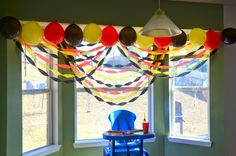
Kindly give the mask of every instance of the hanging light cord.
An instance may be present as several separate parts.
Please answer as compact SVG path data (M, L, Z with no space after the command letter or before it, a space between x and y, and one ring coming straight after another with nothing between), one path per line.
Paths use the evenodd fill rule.
M158 10L160 10L161 6L160 0L158 0Z

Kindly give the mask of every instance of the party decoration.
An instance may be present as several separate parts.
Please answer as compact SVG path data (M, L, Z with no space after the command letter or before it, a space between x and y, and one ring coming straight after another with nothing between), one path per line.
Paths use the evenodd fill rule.
M212 30L208 30L206 34L207 37L205 42L204 45L206 49L214 50L215 49L219 46L221 40L219 34L216 32Z
M194 44L199 45L205 44L204 43L206 39L206 35L205 31L199 28L195 28L193 29L192 29L189 35L189 41Z
M42 42L43 36L43 30L41 26L36 22L35 21L31 21L26 23L25 23L22 28L22 32L21 36L24 42L25 42L30 45L34 45L33 46L37 45Z
M229 44L234 44L236 41L236 29L234 28L227 28L223 30L222 33L221 37L223 42L226 44L231 45Z
M75 47L78 46L79 46L80 42L81 43L83 39L83 32L80 27L75 24L70 24L65 30L65 41L71 45Z
M13 39L17 37L21 32L21 25L19 21L15 18L10 16L7 16L0 19L0 32L2 35L3 36L8 39Z
M137 35L137 37L136 44L142 48L150 48L153 44L154 41L153 38L140 35Z
M130 26L128 26L124 27L120 32L119 35L119 39L122 44L126 46L130 46L134 44L137 38L137 35L135 30Z
M102 34L101 28L96 24L94 23L90 23L86 25L83 31L84 35L85 42L86 41L90 43L96 43L100 41Z
M55 21L56 22L52 22L48 24L44 30L44 36L46 40L54 44L58 44L62 42L64 39L64 30L62 26L57 22Z
M187 37L186 33L182 30L182 33L180 35L174 36L172 38L172 45L175 47L180 47L185 45L187 41Z
M115 45L118 40L118 34L116 30L113 26L109 25L110 26L106 26L102 31L101 43L106 46L109 47Z
M93 23L87 24L83 31L75 24L71 24L67 26L64 33L63 27L57 22L52 22L47 25L44 31L40 25L34 21L27 22L22 25L22 33L19 35L21 25L14 30L10 29L10 24L18 23L16 19L6 17L1 19L0 31L5 38L15 39L16 45L23 54L28 62L34 66L41 74L48 77L57 82L72 83L76 81L82 85L86 92L92 95L99 101L112 105L123 105L133 102L142 96L147 91L149 86L154 82L157 77L162 78L171 78L184 76L201 67L211 56L215 54L221 41L218 32L211 30L205 31L199 28L195 28L189 33L189 39L184 31L179 35L171 37L148 38L136 34L135 29L130 26L123 27L119 33L119 35L114 26L108 25L102 31L99 25ZM222 31L222 39L226 45L235 43L235 35L236 33L234 28L227 28ZM65 60L59 63L55 59ZM88 42L82 42L83 39ZM71 72L63 72L67 70ZM7 32L8 28L11 31ZM57 67L56 69L51 67Z
M166 47L172 42L172 38L170 37L156 37L155 39L154 37L154 42L156 46L162 48Z

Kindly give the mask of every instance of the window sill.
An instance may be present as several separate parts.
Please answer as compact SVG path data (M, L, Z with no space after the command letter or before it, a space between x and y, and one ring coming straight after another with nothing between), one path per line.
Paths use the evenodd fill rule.
M76 148L83 148L94 147L98 147L107 146L109 142L108 140L100 139L89 139L91 140L87 139L89 140L79 140L75 141L73 145L75 149ZM145 139L144 142L155 142L156 138L156 137L149 139Z
M169 142L173 142L178 143L187 144L200 146L207 147L211 147L212 143L210 140L199 139L193 138L181 137L169 136L168 139Z
M76 148L80 148L95 147L99 147L108 145L109 140L108 142L108 140L100 139L88 139L86 140L76 140L73 145L75 149Z
M60 150L61 146L62 145L50 145L48 146L47 146L34 150L24 153L23 152L23 156L43 156L51 154Z

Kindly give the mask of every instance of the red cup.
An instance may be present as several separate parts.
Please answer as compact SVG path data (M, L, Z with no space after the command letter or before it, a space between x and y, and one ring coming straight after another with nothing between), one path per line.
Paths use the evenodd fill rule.
M149 122L143 122L142 124L143 128L143 132L144 134L148 133L149 129Z

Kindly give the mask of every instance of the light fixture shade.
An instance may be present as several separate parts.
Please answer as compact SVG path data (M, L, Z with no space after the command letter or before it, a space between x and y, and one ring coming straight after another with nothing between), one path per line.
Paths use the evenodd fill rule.
M159 9L158 9L147 23L140 32L141 35L151 37L168 37L175 36L181 34L181 30L166 16L165 12Z

